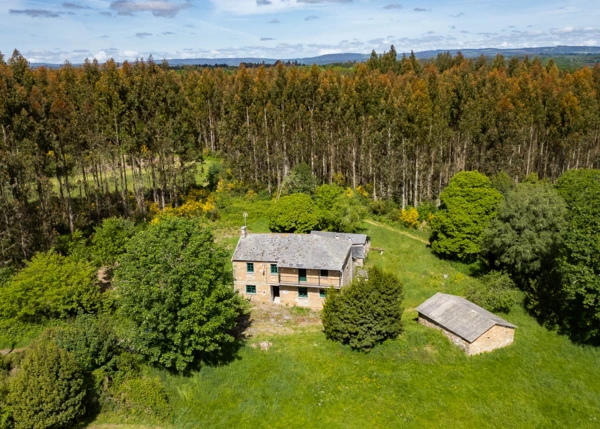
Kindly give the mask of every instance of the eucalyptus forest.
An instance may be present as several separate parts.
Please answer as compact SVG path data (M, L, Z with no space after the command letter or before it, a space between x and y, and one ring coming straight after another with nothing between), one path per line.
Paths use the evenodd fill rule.
M374 199L395 199L402 207L436 199L454 174L463 170L478 170L490 175L503 171L518 182L531 173L553 180L569 169L598 167L600 150L600 66L562 73L552 62L544 68L539 60L472 60L444 55L423 64L412 57L397 58L394 50L359 65L350 73L312 67L241 68L231 73L216 69L174 71L151 60L129 64L87 62L78 69L67 64L57 70L42 68L31 69L19 53L0 61L1 187L0 253L3 259L19 261L53 244L55 231L72 231L118 213L128 217L146 217L148 202L176 206L190 183L204 153L220 153L235 178L250 187L261 187L274 194L292 166L307 162L320 183L332 183L338 175L351 187L368 186Z

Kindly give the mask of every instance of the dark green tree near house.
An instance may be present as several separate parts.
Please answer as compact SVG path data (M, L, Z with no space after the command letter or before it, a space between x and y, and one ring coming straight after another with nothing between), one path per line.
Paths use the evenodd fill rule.
M133 329L132 345L152 364L181 372L201 361L217 361L230 358L237 344L233 331L243 310L242 299L233 291L233 280L227 251L215 243L212 234L199 224L197 220L167 216L132 238L125 247L127 251L119 260L120 265L115 271L117 302L122 316L131 322Z
M268 211L269 225L270 230L274 232L285 232L306 233L316 228L319 224L321 216L321 212L310 196L303 194L295 194L283 197L273 203Z
M600 170L573 170L566 173L559 178L556 185L558 192L565 200L567 207L567 226L557 264L557 272L560 277L560 287L552 292L553 303L559 306L557 319L571 334L578 341L600 345Z
M492 187L491 181L484 175L476 171L465 171L457 174L450 180L450 184L440 194L441 206L431 223L432 234L431 241L431 247L436 254L450 258L455 258L469 262L475 260L481 251L481 244L484 238L484 233L490 222L495 216L499 205L502 199L502 194Z
M388 339L398 338L402 331L402 315L403 287L399 279L392 273L384 271L376 266L369 270L368 279L361 277L357 278L348 286L341 289L329 289L322 313L322 319L325 333L328 338L348 345L354 350L368 351L378 344Z
M507 192L503 201L499 207L497 217L493 219L485 233L485 238L482 246L483 250L493 268L507 272L521 288L527 289L530 281L538 278L542 272L552 269L558 252L561 246L567 210L563 199L551 185L541 182L539 183L521 183L514 189Z

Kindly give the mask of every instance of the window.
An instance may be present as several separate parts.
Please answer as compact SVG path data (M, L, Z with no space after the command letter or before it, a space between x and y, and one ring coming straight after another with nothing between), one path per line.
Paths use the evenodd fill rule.
M324 298L326 297L326 293L325 289L321 289L320 288L319 293L320 298Z
M270 264L270 273L273 274L277 274L278 272L277 264Z
M247 263L247 273L254 273L254 263Z
M299 282L306 282L307 280L307 274L306 269L299 269L298 272L299 278Z
M320 272L320 276L322 277L326 277L324 278L328 277L328 270L321 270Z
M308 298L308 289L304 287L299 287L298 290L298 297L301 298Z
M254 285L247 285L246 288L246 293L249 294L256 294L256 286Z

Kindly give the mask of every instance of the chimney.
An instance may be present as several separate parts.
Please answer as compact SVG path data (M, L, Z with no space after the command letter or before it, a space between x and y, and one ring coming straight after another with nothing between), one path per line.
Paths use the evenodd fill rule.
M246 238L247 234L247 230L246 226L242 226L241 229L241 238Z
M335 237L337 239L339 239L339 235L336 234Z

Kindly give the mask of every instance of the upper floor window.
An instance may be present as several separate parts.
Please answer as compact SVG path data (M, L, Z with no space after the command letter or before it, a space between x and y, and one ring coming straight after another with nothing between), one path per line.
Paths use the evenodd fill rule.
M254 273L254 263L248 263L246 264L247 266L247 273Z
M323 277L328 277L328 270L320 270L320 276Z
M270 273L272 274L276 274L278 273L278 269L277 264L270 264Z
M299 282L306 282L307 280L307 273L306 269L299 269L298 272Z

